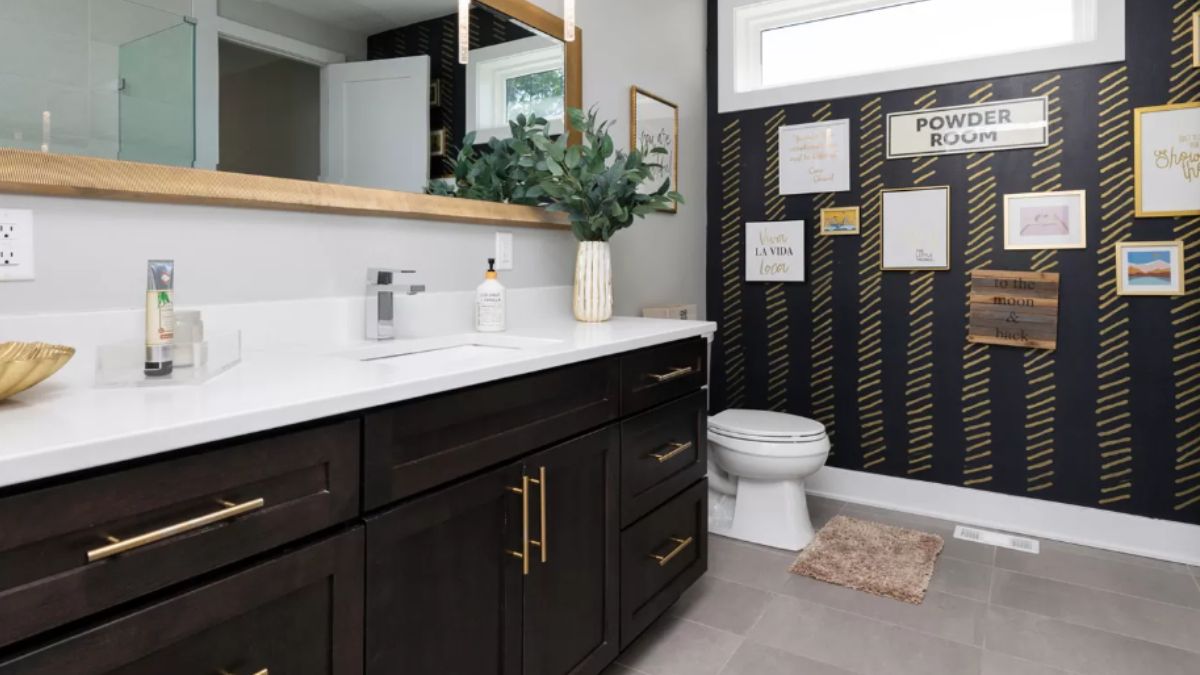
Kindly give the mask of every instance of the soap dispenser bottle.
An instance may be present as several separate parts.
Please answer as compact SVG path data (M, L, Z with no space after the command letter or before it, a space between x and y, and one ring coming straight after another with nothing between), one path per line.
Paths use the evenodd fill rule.
M489 268L486 273L484 282L478 286L476 295L475 322L476 330L480 332L500 332L506 330L506 291L504 286L499 282L497 273L494 268L495 258L488 258Z

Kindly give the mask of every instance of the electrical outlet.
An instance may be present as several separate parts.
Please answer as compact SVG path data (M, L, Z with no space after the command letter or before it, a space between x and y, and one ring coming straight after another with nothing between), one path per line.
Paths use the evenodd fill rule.
M495 250L496 270L513 270L514 246L514 240L513 233L507 232L496 232L496 239Z
M0 210L0 281L34 280L34 257L32 211L26 210Z

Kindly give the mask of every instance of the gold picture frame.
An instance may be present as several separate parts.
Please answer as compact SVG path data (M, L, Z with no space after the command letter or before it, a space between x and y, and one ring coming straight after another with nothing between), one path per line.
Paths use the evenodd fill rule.
M1065 190L1056 191L1005 194L1003 216L1004 250L1064 250L1087 249L1087 195L1086 190ZM1080 228L1078 241L1071 243L1043 244L1021 244L1014 241L1010 220L1010 209L1014 202L1025 199L1051 198L1054 197L1075 197L1078 201L1079 223Z
M1117 289L1117 294L1123 296L1166 296L1171 297L1184 295L1186 291L1186 271L1185 242L1181 240L1173 241L1132 241L1118 242L1115 247L1115 269ZM1133 288L1125 282L1128 275L1124 272L1127 265L1126 253L1130 249L1174 249L1172 259L1178 268L1178 287L1173 286L1166 288L1157 287Z
M1134 118L1134 162L1135 216L1139 218L1158 218L1187 217L1200 215L1200 209L1172 210L1164 210L1152 211L1144 208L1144 178L1142 169L1143 135L1143 120L1146 115L1190 109L1200 109L1200 101L1194 102L1181 103L1135 108L1132 113Z
M950 221L952 217L951 208L951 195L952 191L949 185L926 186L902 188L882 189L879 196L880 220L880 270L885 271L947 271L951 269ZM887 194L918 192L922 191L945 191L945 197L945 262L945 266L886 266L886 239L887 225L885 203Z
M856 206L848 207L833 207L820 210L820 226L819 233L823 236L852 236L861 234L861 216L860 207ZM853 229L831 230L832 220L840 215L843 217L842 224L847 222L845 216L852 214Z
M431 132L430 141L430 153L432 158L441 158L446 156L448 151L448 138L446 129L442 128Z
M487 225L555 229L569 228L567 216L543 208L369 188L73 155L57 155L34 151L0 148L0 193L26 194L157 203L188 204L309 212L383 216ZM565 102L568 107L582 108L583 29L577 28L575 41L565 42L563 19L527 0L475 0L550 37L564 41L565 72ZM582 137L577 129L568 130L570 142L579 143Z
M672 150L671 185L671 190L679 192L679 138L680 126L679 122L680 114L678 105L664 98L649 92L635 85L630 88L630 150L639 149L638 136L638 114L639 110L638 101L638 96L644 96L671 108L674 114L674 127L673 132L674 146ZM675 201L669 208L658 209L660 213L678 213L678 205Z

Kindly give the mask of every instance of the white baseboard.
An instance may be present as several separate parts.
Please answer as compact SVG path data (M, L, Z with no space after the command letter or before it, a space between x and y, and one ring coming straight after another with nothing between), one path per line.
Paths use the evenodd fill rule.
M1185 564L1200 565L1200 526L998 493L831 467L825 467L805 482L809 494L977 526Z

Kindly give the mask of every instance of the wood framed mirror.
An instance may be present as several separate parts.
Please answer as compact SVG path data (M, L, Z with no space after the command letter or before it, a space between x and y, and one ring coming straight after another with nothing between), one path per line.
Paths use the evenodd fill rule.
M29 45L52 38L62 51L51 63L39 58L0 66L0 94L12 104L0 110L0 192L353 214L547 228L566 227L565 217L536 207L484 202L425 194L427 184L451 174L459 145L468 131L476 131L479 143L506 134L509 115L536 112L565 133L565 107L582 107L582 30L567 44L562 19L526 0L473 0L468 64L459 63L456 0L91 0L78 18L60 10L8 29L23 32Z

